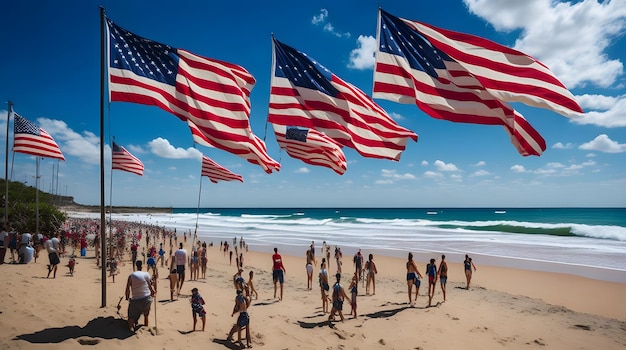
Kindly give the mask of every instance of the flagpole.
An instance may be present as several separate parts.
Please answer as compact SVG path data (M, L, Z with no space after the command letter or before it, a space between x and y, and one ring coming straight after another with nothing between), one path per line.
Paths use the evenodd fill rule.
M105 226L106 226L105 213L105 186L104 163L104 111L105 69L105 48L106 44L105 35L105 15L104 8L100 6L100 32L101 46L100 69L101 92L100 95L100 180L101 212L100 218L101 222L100 226L101 248L102 254L101 261L102 265L101 274L101 285L102 295L101 306L103 309L106 305L106 253Z
M35 185L36 191L36 225L35 234L39 232L39 186L38 188L39 182L39 171L40 157L36 155L36 178L35 182L36 186Z
M9 100L8 102L7 121L6 143L5 154L5 197L4 204L5 208L4 213L4 225L8 225L8 199L9 189L8 166L9 144L9 129L10 119L12 112L13 107L13 103Z

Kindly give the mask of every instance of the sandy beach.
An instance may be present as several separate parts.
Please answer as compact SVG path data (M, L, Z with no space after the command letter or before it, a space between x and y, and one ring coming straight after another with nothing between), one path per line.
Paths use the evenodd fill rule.
M438 283L432 307L428 307L427 283L423 281L415 308L408 305L405 260L378 255L374 257L378 270L375 295L365 295L365 287L359 284L358 319L351 318L349 302L344 304L345 321L328 323L328 314L322 313L320 291L317 281L319 266L315 266L312 291L307 289L304 248L302 256L283 256L286 273L284 300L273 299L271 252L257 252L251 247L244 255L244 277L252 269L259 300L253 300L249 309L253 347L269 349L494 349L498 348L515 349L623 349L626 345L626 284L602 281L565 274L541 272L481 265L479 261L469 290L465 290L465 278L461 264L450 263L446 303ZM208 267L206 279L185 282L181 295L174 301L169 301L168 268L159 268L158 293L149 318L149 327L142 327L134 333L127 330L125 321L128 302L123 299L127 276L133 271L129 260L123 261L115 281L107 278L106 307L101 307L102 295L101 271L97 268L93 250L88 251L87 257L78 259L74 276L68 275L67 258L62 258L56 278L46 278L48 260L44 253L37 261L22 265L5 263L0 265L3 287L0 291L0 349L83 349L87 347L101 349L239 349L236 344L226 341L227 334L237 317L230 317L236 295L231 278L236 271L234 258L231 265L218 246L208 247ZM206 332L192 332L190 293L195 286L206 301ZM354 270L351 252L344 252L342 284L347 288ZM423 275L427 258L416 254L415 259ZM333 259L329 271L334 274L336 267Z

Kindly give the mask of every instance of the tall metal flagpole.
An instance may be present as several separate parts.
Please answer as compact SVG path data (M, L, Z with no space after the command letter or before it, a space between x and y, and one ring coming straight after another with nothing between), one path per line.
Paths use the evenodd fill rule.
M6 140L5 165L5 193L4 204L5 208L4 213L4 224L8 226L8 204L9 188L8 167L9 145L9 125L11 115L13 111L13 103L10 101L8 101L7 124Z
M36 186L35 185L36 191L36 230L35 234L39 233L39 176L39 170L40 158L38 155L36 158L36 178L35 182Z
M101 308L106 306L106 244L105 233L106 226L105 211L105 183L104 160L104 112L105 68L105 54L106 50L105 25L105 15L104 8L100 6L101 38L101 49L100 72L101 89L100 98L100 179L101 189L100 193L101 197L100 238L102 255L101 258L101 273L102 295Z

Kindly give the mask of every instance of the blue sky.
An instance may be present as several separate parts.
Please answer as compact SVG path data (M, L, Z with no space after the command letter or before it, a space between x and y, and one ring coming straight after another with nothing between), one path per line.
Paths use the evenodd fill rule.
M273 174L221 150L194 145L186 124L156 107L116 102L105 105L105 139L108 146L112 137L145 163L145 176L110 170L110 147L106 148L105 180L107 205L197 207L199 197L201 207L495 207L626 206L626 93L624 67L626 48L626 1L475 0L435 2L427 1L256 1L234 2L194 1L104 1L76 0L59 3L50 1L13 1L0 4L3 21L0 37L3 47L0 57L0 130L6 130L7 101L12 100L15 111L52 134L64 153L66 162L43 158L40 164L40 190L73 196L79 204L100 204L100 29L99 6L104 6L107 16L122 27L144 37L212 58L244 66L258 81L251 93L253 133L265 140L269 154L283 165L280 172ZM419 134L419 141L409 143L399 162L364 158L344 147L349 170L341 176L326 168L309 166L282 153L267 122L272 53L270 35L316 59L335 74L371 95L378 5L391 14L448 29L481 36L522 51L544 62L570 90L587 114L574 121L552 112L523 105L513 105L543 136L548 146L542 157L522 157L515 150L502 127L459 124L430 118L415 106L376 100L399 124ZM35 158L9 151L9 178L35 186ZM210 183L207 178L200 179L202 153L244 178L244 182ZM5 149L6 132L0 134L1 148ZM12 120L9 141L12 146Z

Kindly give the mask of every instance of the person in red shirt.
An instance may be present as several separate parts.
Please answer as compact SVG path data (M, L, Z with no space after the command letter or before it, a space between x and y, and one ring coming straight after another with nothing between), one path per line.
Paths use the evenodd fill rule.
M274 293L274 298L276 298L277 286L277 282L280 283L280 297L279 301L283 299L283 294L284 274L286 274L286 270L283 264L281 255L277 253L277 248L274 248L274 253L272 256L273 265L272 272L273 270Z

